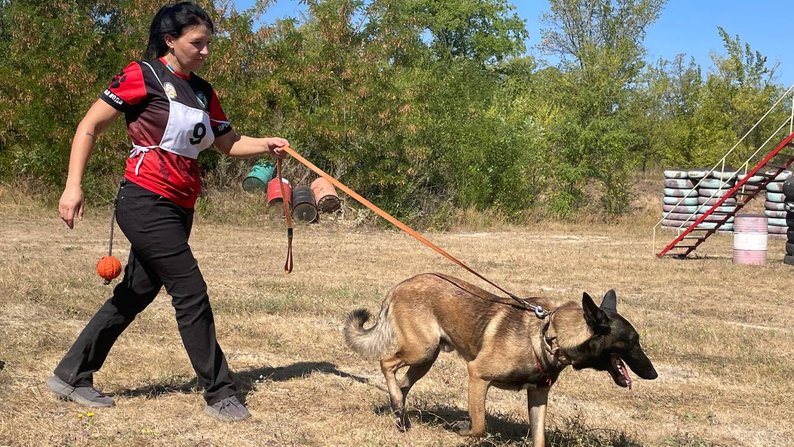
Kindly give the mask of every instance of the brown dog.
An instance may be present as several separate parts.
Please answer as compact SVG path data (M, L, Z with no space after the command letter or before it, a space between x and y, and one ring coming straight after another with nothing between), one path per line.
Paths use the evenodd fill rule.
M441 351L457 351L467 362L469 380L468 399L471 427L459 431L462 435L483 436L485 432L485 399L489 386L513 390L526 389L533 447L545 446L544 426L548 392L560 372L569 364L575 369L592 368L609 372L617 386L631 388L631 381L624 362L643 379L656 379L657 373L640 345L638 332L616 311L616 297L614 291L607 292L599 308L585 292L580 306L573 302L553 303L544 299L531 299L532 303L551 311L542 320L510 299L499 297L459 279L439 274L421 274L403 282L392 289L383 302L377 323L369 329L363 328L370 316L364 308L350 313L344 331L346 342L356 353L379 359L385 377L392 409L398 416L398 427L404 431L409 425L405 412L405 399L412 386L427 373ZM409 367L401 380L397 381L396 372L403 367Z

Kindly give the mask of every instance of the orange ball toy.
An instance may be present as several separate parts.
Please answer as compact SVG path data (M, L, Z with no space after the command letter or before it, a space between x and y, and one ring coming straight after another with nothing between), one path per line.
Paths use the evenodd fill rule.
M104 278L106 284L117 277L118 277L122 270L120 261L114 256L104 256L99 259L96 268L96 270L100 277Z

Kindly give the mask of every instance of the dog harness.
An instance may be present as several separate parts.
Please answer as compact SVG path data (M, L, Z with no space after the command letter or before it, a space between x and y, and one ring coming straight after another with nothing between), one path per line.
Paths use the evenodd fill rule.
M569 366L570 362L557 344L557 338L555 333L549 336L549 332L554 314L556 313L556 309L548 313L548 318L541 327L540 333L540 337L544 347L544 350L562 364Z
M548 333L551 325L552 319L557 309L548 312L544 322L540 329L540 337L544 350L556 360L564 365L563 368L569 364L567 359L558 346L556 347L552 346L556 343L556 336L549 336ZM551 387L556 381L559 376L559 371L552 375L547 372L543 367L540 359L534 349L532 350L536 367L544 378L547 387Z
M537 354L533 348L532 350L536 368L539 370L544 379L544 387L551 387L556 381L558 377L558 373L552 376L547 373L543 367L541 362Z

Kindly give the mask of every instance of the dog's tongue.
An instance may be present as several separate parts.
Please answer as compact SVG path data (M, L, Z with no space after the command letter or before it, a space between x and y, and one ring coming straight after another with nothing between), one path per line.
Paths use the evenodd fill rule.
M612 356L612 360L615 367L621 374L625 380L626 383L629 390L633 389L632 388L632 380L624 363L621 358L617 356Z

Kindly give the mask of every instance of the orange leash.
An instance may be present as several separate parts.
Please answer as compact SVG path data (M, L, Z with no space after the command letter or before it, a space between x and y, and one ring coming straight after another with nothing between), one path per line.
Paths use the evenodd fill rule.
M439 254L506 294L527 309L533 311L538 318L544 318L548 313L540 306L532 304L516 296L493 282L471 268L432 242L410 227L395 218L325 172L303 157L291 147L287 146L282 148L288 154L350 196L409 235L413 237ZM288 260L290 268L287 272L291 271L291 251L292 231L291 223L288 218ZM280 178L280 159L277 163Z
M276 159L276 174L279 180L279 185L281 193L283 209L287 226L287 241L288 239L287 255L284 267L285 273L287 274L291 273L293 266L292 247L293 233L293 229L291 217L290 204L291 199L287 197L283 182L282 169L282 159Z

